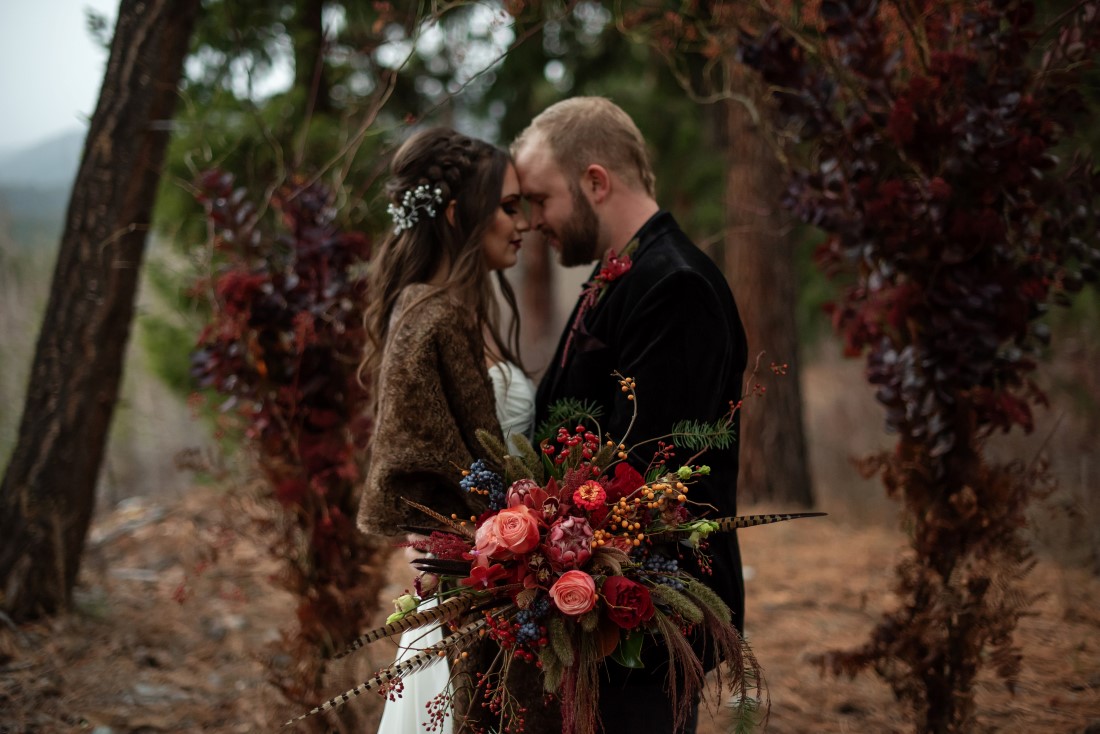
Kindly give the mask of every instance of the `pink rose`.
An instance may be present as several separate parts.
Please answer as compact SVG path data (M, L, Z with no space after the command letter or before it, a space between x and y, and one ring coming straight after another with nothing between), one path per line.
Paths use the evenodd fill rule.
M505 560L517 554L525 553L537 547L540 539L538 517L532 510L524 505L520 505L502 510L488 518L478 529L475 535L475 546L478 566L487 566L490 558Z
M595 606L597 599L594 579L587 573L576 570L570 570L563 574L549 589L549 594L557 608L565 615L578 616L589 611Z
M593 537L593 530L585 518L569 515L558 520L550 527L544 547L549 560L557 566L574 567L584 564L591 556L591 544Z

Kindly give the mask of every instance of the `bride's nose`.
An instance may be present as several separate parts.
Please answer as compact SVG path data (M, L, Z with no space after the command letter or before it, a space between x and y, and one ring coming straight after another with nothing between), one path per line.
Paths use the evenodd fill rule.
M523 209L521 208L516 215L514 219L514 229L521 234L531 230L531 226L527 215Z

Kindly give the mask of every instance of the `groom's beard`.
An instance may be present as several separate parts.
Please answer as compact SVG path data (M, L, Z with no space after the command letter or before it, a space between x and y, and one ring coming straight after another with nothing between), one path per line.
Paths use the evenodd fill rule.
M557 234L560 248L560 260L562 265L568 267L590 263L596 259L597 244L599 236L599 220L594 210L579 188L574 186L572 190L573 198L573 216L561 229Z

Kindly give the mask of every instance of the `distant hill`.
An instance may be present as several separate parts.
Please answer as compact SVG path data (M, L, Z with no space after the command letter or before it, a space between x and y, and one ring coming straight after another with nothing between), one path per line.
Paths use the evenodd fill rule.
M62 229L71 187L77 171L83 149L85 134L84 130L74 130L19 149L0 151L0 229L0 236L19 247L55 247Z
M17 150L0 152L0 185L10 188L68 189L75 177L79 164L85 137L85 130L73 130Z

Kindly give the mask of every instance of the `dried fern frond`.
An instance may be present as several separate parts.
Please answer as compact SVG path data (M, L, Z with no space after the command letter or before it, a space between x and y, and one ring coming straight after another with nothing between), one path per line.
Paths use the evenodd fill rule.
M334 659L343 658L370 643L379 639L390 637L433 622L444 622L463 614L472 604L474 597L469 594L462 594L451 598L435 606L422 611L412 612L391 623L365 633L353 641L341 652L334 656Z
M511 442L518 452L518 456L530 473L530 477L543 484L546 479L544 466L541 455L526 437L520 434L514 434L511 438Z
M557 658L565 668L571 668L574 664L575 660L571 637L564 619L558 616L554 616L550 620L548 628L550 646Z
M516 481L522 479L534 479L535 476L526 462L522 457L509 454L504 456L502 461L505 474L504 481L506 486L509 486Z
M478 633L486 624L486 618L481 618L466 625L454 633L410 658L381 671L371 678L358 686L343 693L302 715L289 720L283 724L284 728L317 714L332 710L347 703L352 698L390 683L405 675L410 675L424 669L445 658L451 653L464 647L478 637Z
M631 562L628 554L621 550L612 546L600 546L593 550L590 563L590 569L594 571L600 569L606 569L609 575L623 575L623 565Z
M694 578L685 579L685 593L702 608L707 610L723 623L729 623L732 619L733 614L731 609L712 588Z
M483 429L479 429L475 431L475 435L478 440L487 453L488 457L492 457L494 462L499 462L501 458L509 453L507 448L503 441L496 436Z
M655 602L662 604L689 623L698 624L702 622L704 618L703 612L690 597L664 584L657 584L649 588Z

